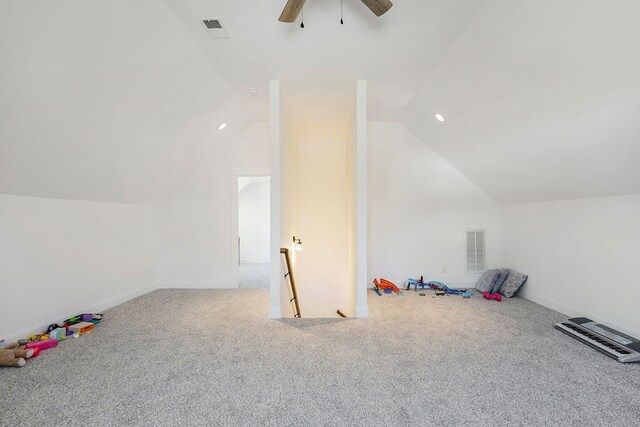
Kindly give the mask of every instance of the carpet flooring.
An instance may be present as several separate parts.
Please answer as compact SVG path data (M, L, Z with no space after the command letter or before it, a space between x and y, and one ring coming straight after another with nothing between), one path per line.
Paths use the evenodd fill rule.
M239 286L242 288L265 288L269 287L270 281L270 264L258 263L244 263L239 265Z
M410 291L403 297L370 294L370 320L336 319L267 320L268 294L264 289L230 290L158 290L109 310L93 334L62 343L19 369L0 369L0 426L73 425L118 426L138 425L361 426L417 425L426 426L637 426L640 419L640 365L623 365L554 330L552 325L566 316L518 297L501 303L483 300L478 294L468 301L457 297L421 297Z

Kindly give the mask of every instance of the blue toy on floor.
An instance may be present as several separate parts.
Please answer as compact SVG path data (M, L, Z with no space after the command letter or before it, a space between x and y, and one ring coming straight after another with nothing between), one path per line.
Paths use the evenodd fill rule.
M465 297L471 297L473 293L467 290L452 289L442 282L434 281L424 282L423 279L417 280L410 278L408 280L408 286L414 285L417 291L417 287L421 286L423 290L427 286L432 289L444 291L445 293L453 295L459 295Z

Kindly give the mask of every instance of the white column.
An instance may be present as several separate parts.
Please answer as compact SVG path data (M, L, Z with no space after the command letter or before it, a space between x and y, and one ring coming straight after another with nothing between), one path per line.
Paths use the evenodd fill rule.
M277 319L281 318L281 275L280 248L281 238L280 234L281 220L281 186L280 133L281 129L280 120L280 94L278 81L270 81L269 90L269 94L270 98L269 103L270 114L269 125L270 136L269 140L271 180L270 188L270 247L270 265L271 269L270 276L270 289L269 318L273 319Z
M367 275L367 186L367 92L366 81L360 79L357 83L356 104L356 227L357 231L356 240L356 284L357 288L356 301L356 318L368 318L367 287L368 282Z

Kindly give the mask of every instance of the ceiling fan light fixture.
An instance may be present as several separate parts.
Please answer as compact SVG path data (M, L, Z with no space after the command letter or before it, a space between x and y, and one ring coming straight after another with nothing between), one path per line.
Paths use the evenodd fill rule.
M278 20L285 23L291 23L295 22L298 16L302 13L304 4L305 4L306 0L288 0ZM377 16L379 17L386 13L393 5L392 0L361 0L362 3ZM341 15L341 24L344 24L342 17L342 12ZM301 28L304 28L304 24L301 22ZM341 10L342 8L342 1L341 3Z

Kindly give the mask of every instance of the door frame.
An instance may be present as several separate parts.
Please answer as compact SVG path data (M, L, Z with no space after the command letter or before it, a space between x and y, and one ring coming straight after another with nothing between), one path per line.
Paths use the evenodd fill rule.
M239 221L238 216L239 212L238 207L239 200L238 193L238 178L246 176L249 177L271 177L269 168L261 167L248 167L246 168L236 168L231 171L229 180L230 184L231 218L231 277L232 287L239 288L239 247L238 243L239 235Z

